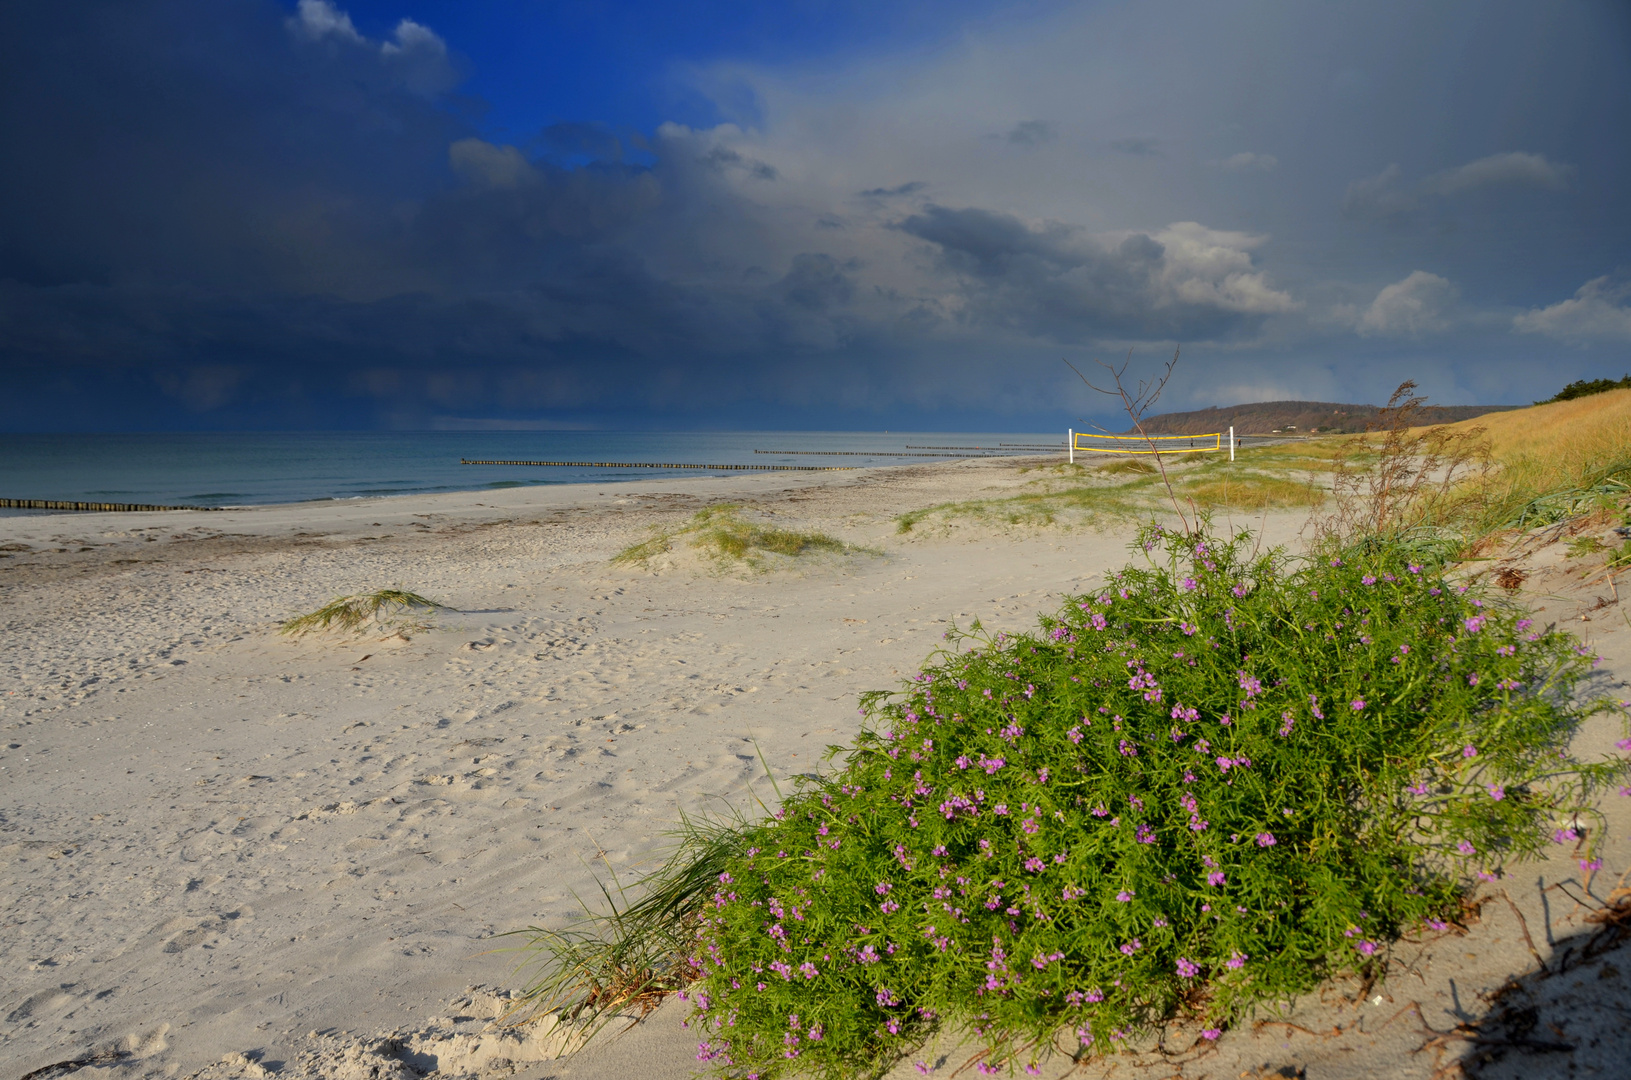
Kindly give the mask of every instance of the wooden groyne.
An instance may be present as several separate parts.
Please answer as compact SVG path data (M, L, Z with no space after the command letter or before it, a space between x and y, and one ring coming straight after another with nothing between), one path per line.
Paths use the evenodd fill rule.
M168 511L216 511L224 508L219 507L92 502L29 499L0 499L0 509L30 509L87 512L145 512Z
M640 469L692 469L712 471L853 471L853 467L837 466L810 466L788 465L664 463L508 460L470 460L461 458L462 465L537 466Z

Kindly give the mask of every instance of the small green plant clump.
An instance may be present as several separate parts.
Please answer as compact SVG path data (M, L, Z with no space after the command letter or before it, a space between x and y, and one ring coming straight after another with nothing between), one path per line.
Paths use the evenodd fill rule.
M821 553L845 554L864 550L822 533L789 530L745 520L736 505L719 505L699 511L681 528L665 532L623 550L613 557L614 564L643 565L652 558L671 551L675 540L687 536L691 546L718 560L739 560L755 566L760 565L767 554L793 557Z
M446 605L409 591L394 589L382 589L374 592L336 597L314 612L292 618L281 624L280 632L285 635L300 636L310 632L337 629L352 632L360 631L372 622L384 626L410 612L432 612L446 609Z
M1034 1071L1052 1052L1081 1057L1115 1050L1166 1019L1189 1017L1211 1038L1255 1005L1304 992L1343 970L1378 973L1391 941L1423 927L1445 929L1470 881L1494 878L1553 843L1580 845L1579 821L1599 821L1591 799L1629 776L1626 760L1577 761L1567 747L1582 721L1619 705L1573 697L1594 661L1576 641L1383 545L1358 555L1327 554L1296 567L1281 552L1249 557L1245 533L1228 542L1148 525L1136 542L1146 559L1023 635L952 634L968 651L942 653L900 692L863 697L869 725L832 774L803 781L770 820L740 825L737 843L707 849L712 889L695 895L691 998L705 1035L698 1056L723 1075L765 1078L803 1072L831 1078L881 1074L945 1024L981 1040L979 1072ZM1596 870L1594 848L1581 846L1581 867Z

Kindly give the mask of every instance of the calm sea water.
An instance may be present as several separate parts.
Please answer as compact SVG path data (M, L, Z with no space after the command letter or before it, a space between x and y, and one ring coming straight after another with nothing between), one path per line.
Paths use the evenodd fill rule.
M463 466L460 458L719 464L851 465L901 464L932 459L896 456L914 446L1003 448L1001 443L1064 446L1064 433L785 432L671 433L645 432L230 433L60 435L0 434L0 498L230 506L582 482L610 483L635 479L706 473L694 470ZM767 454L754 451L861 451L866 457Z

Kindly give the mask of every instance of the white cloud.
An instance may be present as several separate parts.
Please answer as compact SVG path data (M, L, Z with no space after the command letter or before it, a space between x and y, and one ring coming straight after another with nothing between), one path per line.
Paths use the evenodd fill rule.
M1164 249L1160 278L1174 297L1185 303L1206 305L1235 313L1261 315L1289 312L1300 306L1289 294L1269 287L1265 274L1254 267L1250 251L1266 242L1268 237L1211 229L1194 222L1177 222L1152 235Z
M1362 336L1415 336L1444 330L1450 326L1457 295L1455 287L1444 278L1418 269L1401 281L1385 286L1357 321L1357 330Z
M1256 172L1269 172L1275 170L1279 164L1278 158L1270 154L1261 154L1250 152L1240 152L1212 163L1225 171L1241 173Z
M1572 166L1549 161L1543 155L1523 152L1505 152L1491 155L1429 177L1423 184L1425 189L1447 195L1487 186L1524 186L1558 190L1566 188L1574 170Z
M380 43L381 58L395 69L403 85L411 92L424 97L431 97L450 89L458 83L458 76L449 59L445 43L433 30L404 17L393 31L393 40Z
M1518 332L1537 333L1571 340L1631 341L1631 283L1612 286L1606 276L1589 281L1578 289L1574 298L1515 316L1513 326Z
M288 20L288 26L314 42L331 37L357 44L365 44L365 39L355 28L348 14L335 8L328 0L299 0L296 14Z
M389 79L415 95L431 98L452 88L460 79L450 60L445 41L431 29L408 18L402 19L392 32L391 39L376 43L363 35L356 29L348 13L334 6L331 0L299 0L296 13L286 21L291 32L311 43L337 42L375 52Z

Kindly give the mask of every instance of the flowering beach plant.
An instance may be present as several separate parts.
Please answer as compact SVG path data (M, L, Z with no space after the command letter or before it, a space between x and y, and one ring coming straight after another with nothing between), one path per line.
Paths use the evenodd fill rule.
M910 1055L942 1024L982 1039L981 1072L1033 1070L1047 1055L1107 1053L1164 1019L1186 1015L1211 1039L1252 1004L1306 991L1327 975L1373 965L1398 936L1452 918L1465 887L1557 842L1576 844L1596 793L1627 776L1624 760L1577 761L1568 744L1583 720L1619 706L1577 695L1594 662L1573 639L1385 549L1353 559L1329 554L1294 565L1281 553L1249 557L1246 534L1225 541L1147 526L1135 544L1143 559L1022 636L963 632L900 692L865 696L868 728L827 776L804 780L769 820L747 825L704 898L688 991L703 1037L698 1057L726 1076L873 1074Z

